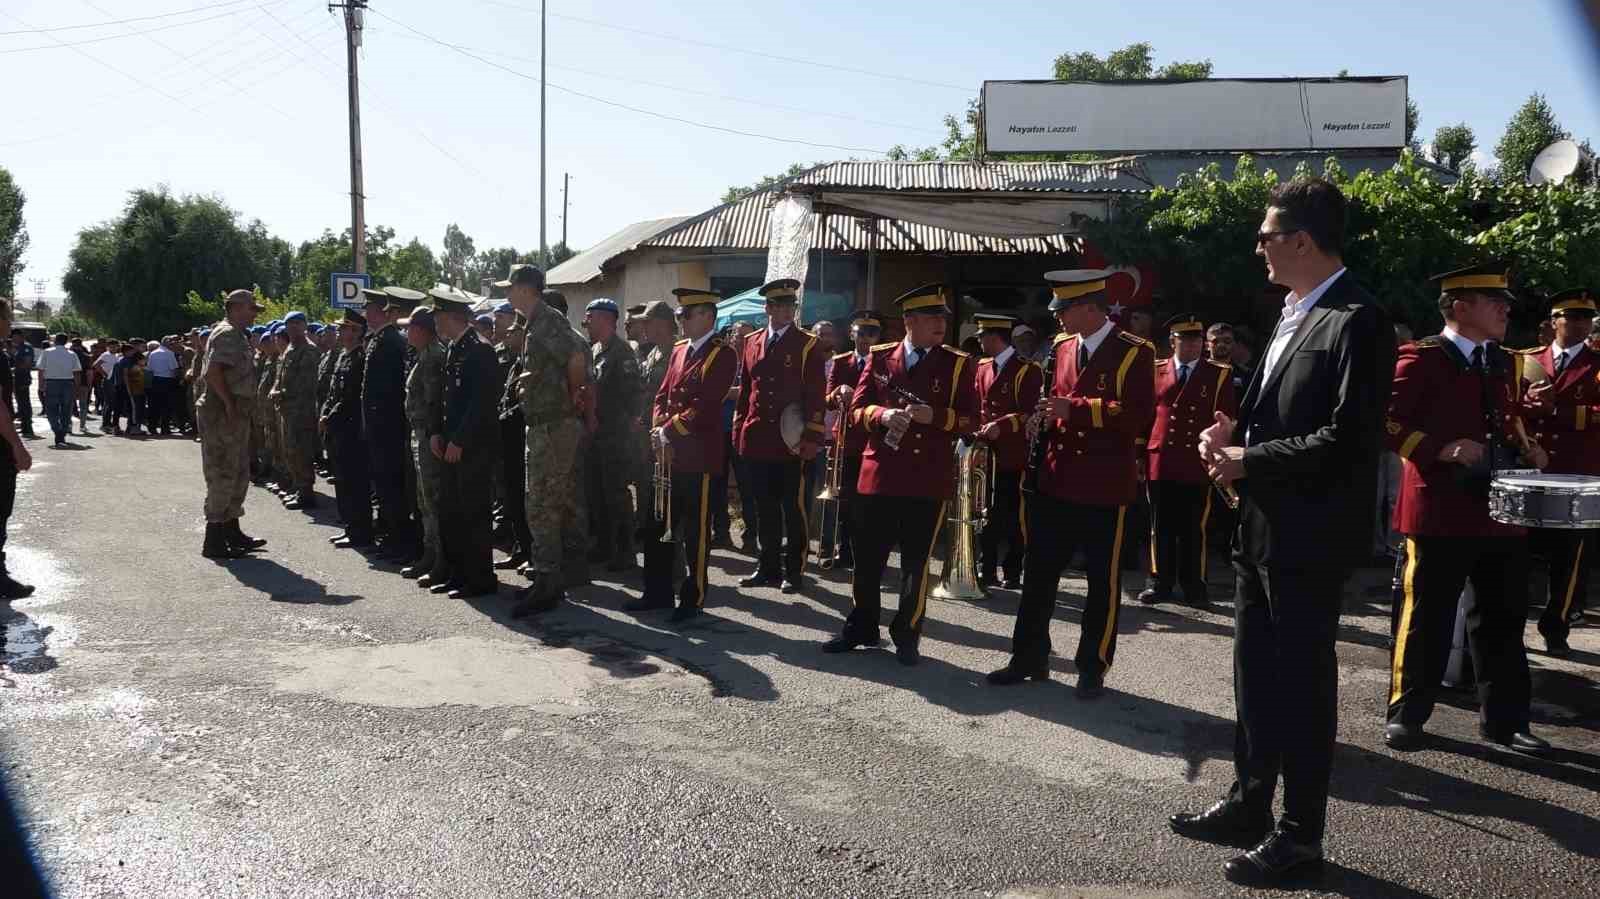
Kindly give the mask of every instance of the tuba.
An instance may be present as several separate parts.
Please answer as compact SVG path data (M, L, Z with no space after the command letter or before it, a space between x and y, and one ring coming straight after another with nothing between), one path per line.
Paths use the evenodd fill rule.
M979 555L978 535L987 522L987 512L994 483L994 453L990 447L970 435L960 439L955 447L956 477L954 506L948 521L952 526L950 553L942 581L933 594L939 598L968 600L985 598L987 594L977 582Z

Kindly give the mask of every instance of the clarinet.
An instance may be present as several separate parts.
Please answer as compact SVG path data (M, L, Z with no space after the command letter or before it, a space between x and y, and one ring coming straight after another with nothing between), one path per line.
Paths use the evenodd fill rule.
M1040 472L1042 468L1046 446L1046 430L1049 426L1049 421L1039 412L1034 412L1029 422L1034 426L1030 440L1028 457L1021 487L1025 493L1038 494ZM1049 354L1043 364L1043 384L1042 397L1049 397L1053 388L1055 367L1057 360L1056 348L1052 346Z
M914 393L891 383L890 378L881 374L875 373L874 377L882 387L896 397L899 401L908 405L930 405ZM884 442L891 449L898 450L900 439L892 434L884 437Z

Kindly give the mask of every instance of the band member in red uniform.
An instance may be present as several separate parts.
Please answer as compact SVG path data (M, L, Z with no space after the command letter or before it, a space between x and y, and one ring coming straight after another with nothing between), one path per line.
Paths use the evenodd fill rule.
M726 443L722 430L722 405L736 370L735 352L714 335L719 295L709 291L681 288L674 290L679 306L677 314L686 337L673 346L668 370L653 400L653 452L659 453L663 443L669 450L671 476L671 523L673 536L680 542L690 570L678 588L672 620L679 621L698 615L703 608L706 590L712 479L724 470ZM627 605L631 611L673 606L673 585L677 545L660 540L667 523L652 520L644 542L644 588L641 598ZM642 495L641 504L651 501Z
M1535 438L1550 455L1550 473L1600 475L1600 355L1585 344L1592 331L1599 291L1582 288L1562 291L1551 298L1554 340L1547 346L1523 354L1525 391L1523 408ZM1538 626L1550 656L1565 657L1569 654L1568 637L1572 622L1581 619L1589 572L1598 545L1593 530L1536 530L1548 560L1548 601Z
M836 653L879 644L882 575L891 550L899 548L901 577L898 611L890 627L900 663L914 666L920 659L919 643L929 589L928 559L938 538L954 488L954 442L977 427L978 403L974 379L975 366L968 355L941 344L947 331L947 287L932 283L911 291L895 300L904 316L907 335L901 342L874 345L850 404L851 428L861 428L867 441L858 482L856 556L852 587L854 605L841 634L823 645L824 652Z
M1207 605L1207 530L1216 495L1196 449L1201 431L1212 423L1216 412L1237 416L1237 405L1231 367L1203 358L1206 327L1191 314L1181 314L1167 321L1173 355L1156 363L1154 388L1156 411L1146 448L1146 481L1152 510L1150 551L1151 583L1138 597L1144 603L1170 602L1175 584L1181 586L1185 602L1193 606Z
M1012 331L1017 319L1002 315L982 313L976 316L979 340L986 357L977 364L976 386L980 399L980 429L977 436L991 446L996 464L992 505L980 537L981 552L979 585L1020 589L1025 549L1023 513L1025 503L1020 486L1027 455L1026 423L1033 413L1042 389L1042 370L1038 364L1021 357L1012 344ZM1003 558L999 557L1002 542L1007 549ZM996 580L997 567L1005 580Z
M847 412L861 372L865 369L870 349L881 333L881 321L872 310L860 310L852 316L851 335L854 350L834 355L827 383L827 408L839 411L837 430L833 439L843 440L842 453L843 467L840 475L841 495L832 514L837 516L837 547L829 543L833 536L825 519L824 525L821 567L825 570L836 567L851 568L855 565L852 544L856 490L866 439L864 430L850 426Z
M1467 619L1467 636L1480 702L1480 731L1487 741L1528 753L1550 748L1529 732L1530 676L1523 641L1527 604L1525 528L1497 523L1490 519L1488 499L1491 474L1496 468L1540 467L1550 459L1527 437L1516 407L1519 357L1501 348L1512 300L1504 266L1479 265L1438 276L1444 332L1399 348L1386 427L1386 443L1404 459L1402 488L1394 512L1394 528L1405 536L1402 605L1394 638L1385 743L1398 751L1421 748L1450 652L1459 597L1467 581L1473 585L1473 609Z
M798 280L780 278L761 287L769 320L767 327L746 337L738 349L742 375L737 396L733 426L734 443L751 481L746 487L755 495L760 549L756 573L740 581L740 587L780 585L785 594L802 590L802 572L809 541L806 510L809 499L803 492L802 466L818 454L824 433L824 363L828 353L815 336L796 325ZM798 404L804 427L797 449L790 450L779 426L785 408Z
M1076 692L1081 699L1098 697L1115 652L1121 564L1127 509L1137 496L1139 443L1148 433L1153 410L1154 346L1110 322L1103 270L1069 270L1046 274L1055 284L1050 307L1062 329L1052 345L1052 379L1038 405L1042 433L1037 434L1036 491L1028 500L1027 533L1050 536L1049 552L1037 545L1028 553L1010 663L988 675L993 684L1015 684L1028 678L1047 679L1050 650L1049 623L1055 606L1058 578L1076 549L1082 548L1087 560L1088 588L1075 660L1079 675Z

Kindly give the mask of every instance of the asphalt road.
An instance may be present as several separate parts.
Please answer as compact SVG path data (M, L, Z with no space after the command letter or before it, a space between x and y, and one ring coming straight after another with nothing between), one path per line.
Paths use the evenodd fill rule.
M921 896L1209 896L1234 893L1218 876L1227 851L1170 835L1163 819L1221 796L1232 778L1231 617L1225 571L1213 570L1213 609L1123 606L1118 658L1100 702L1074 700L1070 660L1057 660L1052 683L991 689L982 674L1004 662L1017 596L1006 592L985 603L930 602L923 665L907 670L886 650L827 657L817 651L849 607L847 580L824 578L802 599L732 587L752 566L743 555L714 553L709 616L677 630L659 612L637 617L619 611L638 581L599 582L533 626L509 621L510 582L497 599L466 604L421 592L387 566L330 546L331 503L309 517L252 490L245 529L271 541L265 555L221 565L199 558L202 492L197 443L93 436L64 451L35 440L36 470L22 479L8 553L14 570L39 590L10 609L0 681L0 754L46 868L61 896ZM1350 585L1340 647L1341 721L1322 892L1352 896L1600 896L1600 630L1575 631L1572 661L1533 655L1537 730L1560 749L1546 760L1512 757L1478 743L1471 697L1452 696L1435 716L1436 748L1398 756L1380 738L1387 675L1387 572L1369 571ZM1075 644L1082 581L1068 576L1054 626L1057 651Z

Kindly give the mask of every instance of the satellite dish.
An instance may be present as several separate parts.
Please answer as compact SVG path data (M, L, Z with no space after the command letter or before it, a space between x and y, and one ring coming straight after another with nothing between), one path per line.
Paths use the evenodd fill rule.
M1555 142L1544 148L1537 156L1530 167L1527 178L1528 184L1537 185L1548 183L1559 184L1576 172L1583 156L1581 149L1575 142L1569 139L1564 139Z

